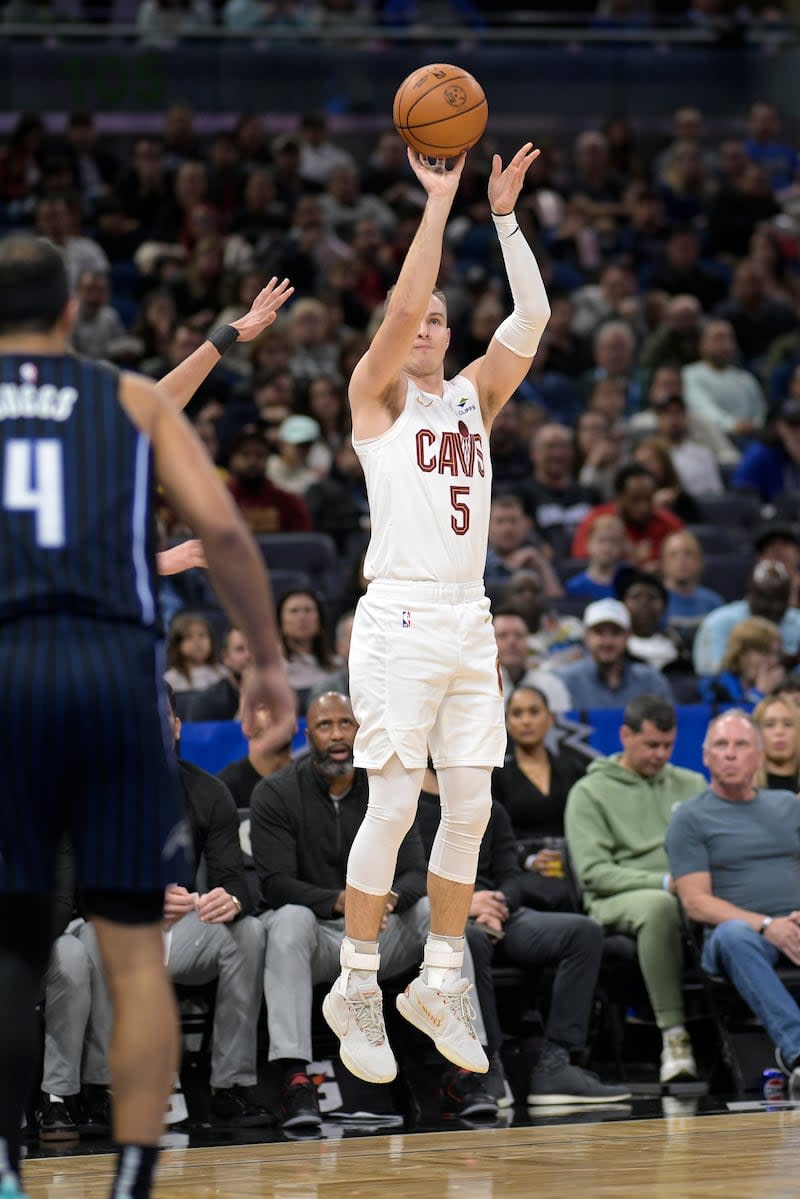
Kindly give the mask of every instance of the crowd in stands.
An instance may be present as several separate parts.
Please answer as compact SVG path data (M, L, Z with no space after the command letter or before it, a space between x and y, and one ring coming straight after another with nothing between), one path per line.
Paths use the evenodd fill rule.
M705 862L715 883L714 800L728 784L719 724L711 725L706 760L713 780L670 765L677 703L757 705L730 753L744 755L752 785L796 793L798 783L797 665L800 648L800 261L798 155L770 104L757 102L735 136L714 145L697 110L676 110L671 138L651 154L620 117L580 134L571 148L546 143L518 210L546 278L553 314L530 373L490 430L495 483L486 568L510 733L508 762L495 776L496 822L472 912L474 981L495 1076L480 1086L457 1072L442 1079L444 1109L462 1114L505 1101L501 1035L491 994L492 961L556 966L557 995L528 1097L534 1105L565 1089L584 1102L593 1085L583 1066L600 928L632 936L663 1043L661 1080L696 1074L680 990L678 909L672 875L688 875L681 899L702 922L739 921L737 935L799 962L789 918L767 888L726 892L730 861L723 863L721 907L695 881ZM347 382L375 327L424 205L395 132L383 132L359 164L316 112L302 115L295 132L271 137L257 114L205 142L184 105L169 111L162 136L139 136L127 150L96 134L90 115L74 112L62 132L24 115L0 153L0 217L5 228L32 228L62 248L79 300L74 349L161 378L199 347L210 329L245 314L266 278L289 276L296 296L263 335L226 353L191 401L187 413L274 569L279 623L289 675L308 725L309 755L292 760L264 723L218 781L186 769L184 783L206 875L169 900L170 966L176 979L218 982L211 1098L219 1123L263 1125L270 1117L247 1094L255 1079L254 1019L264 978L288 998L267 1006L271 1057L282 1069L284 1124L319 1124L316 1095L309 1077L312 986L334 973L348 842L366 800L363 773L352 768L347 655L370 523L363 475L349 438ZM91 935L80 926L60 940L48 980L47 1029L71 1029L71 1045L46 1060L38 1129L51 1140L108 1125L101 1045L106 1035ZM248 651L240 631L226 628L205 571L197 568L162 579L176 720L234 720ZM441 270L456 363L480 355L508 305L486 199L487 145L470 155L452 213ZM394 951L383 959L399 972L418 962L425 922L423 824L410 837L385 917ZM620 709L623 755L591 762L552 739L561 713ZM800 1039L788 1018L774 1034L790 1073L800 1056ZM250 809L253 867L242 864L237 809ZM666 829L678 801L692 830L691 851ZM221 893L236 900L231 924L203 920ZM739 941L718 936L708 961L727 967ZM164 502L159 512L165 539L190 536ZM566 835L582 893L577 899L563 868ZM540 924L569 917L570 936L539 936ZM57 1005L80 987L82 1010L64 1016ZM422 811L436 806L436 774L428 772ZM735 834L729 852L745 852L747 828ZM318 812L300 827L299 803ZM90 1088L82 1109L70 1104L82 1087Z

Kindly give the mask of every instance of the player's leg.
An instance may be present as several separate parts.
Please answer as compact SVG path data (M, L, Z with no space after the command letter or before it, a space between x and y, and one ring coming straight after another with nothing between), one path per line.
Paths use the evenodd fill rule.
M440 789L441 819L430 857L428 882L431 907L431 931L425 945L422 973L398 999L398 1011L431 1036L442 1054L463 1068L486 1072L490 1066L474 1030L474 1010L469 998L470 984L462 975L465 930L477 869L480 846L491 812L491 770L503 761L507 741L502 696L496 664L496 646L486 598L461 604L457 609L459 667L439 707L429 740Z
M22 894L0 894L0 993L3 997L3 1018L0 1022L0 1193L7 1199L22 1194L19 1172L22 1116L33 1082L33 1073L37 1059L39 1033L36 1006L41 996L51 941L51 902L49 896Z
M462 975L464 955L464 933L473 891L481 842L491 810L490 769L478 767L449 767L437 771L442 815L429 862L428 888L431 910L431 930L425 943L422 972L398 999L396 1007L405 1018L432 1037L437 1048L446 1058L462 1068L484 1073L490 1065L474 1028L475 1011L469 997L471 985Z
M378 938L387 898L394 879L398 851L415 818L424 769L407 769L394 754L381 770L369 770L370 793L367 813L353 842L348 862L345 907L345 932L340 951L341 971L323 1005L325 1018L342 1043L342 1056L351 1071L366 1081L389 1082L396 1076L397 1066L385 1032L381 994L377 979L380 962Z
M149 897L93 892L90 897L93 922L115 1013L110 1049L114 1141L119 1145L117 1172L112 1191L113 1199L145 1199L149 1192L166 1110L179 1059L178 1018L173 988L164 960L164 942L160 921L162 898L158 891ZM146 914L149 922L143 923L140 913ZM138 923L125 923L126 916Z

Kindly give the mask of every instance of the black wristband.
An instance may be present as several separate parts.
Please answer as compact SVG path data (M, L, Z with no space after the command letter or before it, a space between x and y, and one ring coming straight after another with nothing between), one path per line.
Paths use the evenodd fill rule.
M235 344L239 337L239 332L231 325L227 324L218 327L208 336L207 340L213 345L220 355L222 355Z

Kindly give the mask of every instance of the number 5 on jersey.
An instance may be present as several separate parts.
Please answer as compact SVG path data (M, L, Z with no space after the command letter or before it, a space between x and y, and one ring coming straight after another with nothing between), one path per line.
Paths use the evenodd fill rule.
M450 486L450 493L451 505L454 511L451 517L451 527L456 535L464 535L468 531L470 523L470 509L461 497L468 497L470 493L470 486Z
M35 514L36 543L39 548L59 549L65 545L64 510L63 455L61 442L56 439L11 439L6 442L3 466L2 499L3 508L10 512Z

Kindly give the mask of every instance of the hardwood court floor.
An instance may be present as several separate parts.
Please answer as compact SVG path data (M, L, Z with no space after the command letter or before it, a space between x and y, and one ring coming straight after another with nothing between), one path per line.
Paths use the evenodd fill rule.
M796 1199L800 1193L800 1108L781 1111L671 1119L387 1136L330 1141L171 1150L164 1152L154 1199L381 1199L384 1195L412 1199L717 1199ZM33 1199L106 1199L113 1158L103 1155L29 1161L25 1170L26 1187Z

